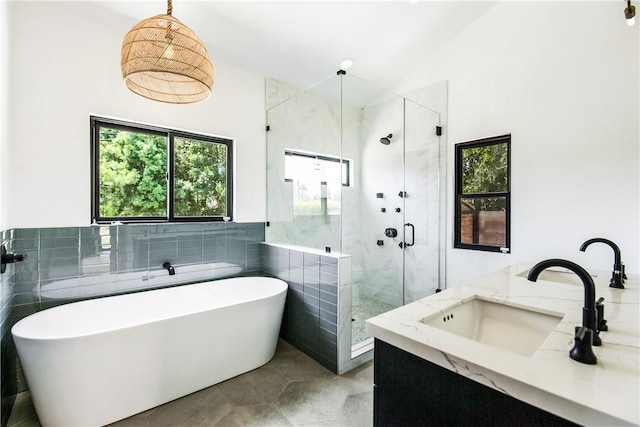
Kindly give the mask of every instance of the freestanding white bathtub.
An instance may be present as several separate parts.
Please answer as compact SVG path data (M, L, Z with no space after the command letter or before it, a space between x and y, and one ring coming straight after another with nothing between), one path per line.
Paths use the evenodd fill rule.
M269 361L275 354L287 288L287 283L277 279L260 277L243 277L108 297L67 304L38 312L19 321L11 330L40 423L44 426L85 426L104 425L127 417L257 368Z

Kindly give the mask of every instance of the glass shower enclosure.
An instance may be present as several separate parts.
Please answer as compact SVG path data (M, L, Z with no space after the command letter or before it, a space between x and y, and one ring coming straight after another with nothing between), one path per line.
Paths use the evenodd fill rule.
M403 97L377 87L353 75L341 71L302 92L271 79L267 83L267 219L266 238L268 243L291 245L350 256L350 304L340 303L340 310L349 310L337 317L350 320L349 336L351 358L357 358L372 349L372 340L365 332L366 319L434 293L436 289L444 287L443 267L444 207L443 171L445 151L441 141L442 115L438 109L427 106L434 90Z

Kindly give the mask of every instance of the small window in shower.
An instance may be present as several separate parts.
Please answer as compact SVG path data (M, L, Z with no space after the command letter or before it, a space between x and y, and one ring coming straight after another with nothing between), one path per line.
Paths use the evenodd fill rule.
M456 194L455 215L455 230L454 247L458 248L510 253L510 135L500 136L456 144L455 151Z
M286 149L285 154L285 181L292 183L293 211L295 216L316 215L340 215L340 203L341 187L349 187L351 180L351 161L347 159L320 154L297 151Z

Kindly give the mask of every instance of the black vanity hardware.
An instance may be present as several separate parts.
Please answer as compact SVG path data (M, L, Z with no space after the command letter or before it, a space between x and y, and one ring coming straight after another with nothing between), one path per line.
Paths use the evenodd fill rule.
M579 250L583 252L585 251L587 247L593 243L604 243L610 246L614 252L614 263L612 275L609 286L613 288L624 289L624 284L623 286L625 275L624 270L624 266L621 260L621 252L619 248L615 243L610 240L602 238L593 238L584 242L581 246Z
M597 364L597 359L592 349L592 345L599 346L602 342L598 334L597 323L597 313L595 295L595 285L591 276L584 268L570 261L562 259L549 259L540 262L530 269L527 279L531 281L535 282L542 271L550 267L562 267L570 270L576 274L581 280L584 287L584 303L582 311L582 325L575 328L574 345L569 354L572 359L584 364Z
M602 331L608 331L607 321L604 318L604 303L603 305L604 298L600 297L596 302L596 327L598 333Z

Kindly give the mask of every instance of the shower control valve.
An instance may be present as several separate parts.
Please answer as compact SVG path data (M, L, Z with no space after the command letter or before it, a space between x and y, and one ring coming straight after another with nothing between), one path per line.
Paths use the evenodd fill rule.
M397 229L393 228L389 228L385 229L385 236L392 238L397 237L398 234Z
M398 208L395 208L395 212L400 213L401 212L401 208L400 207L396 207Z
M386 211L386 208L384 207L383 207L379 210L383 213L387 212Z

